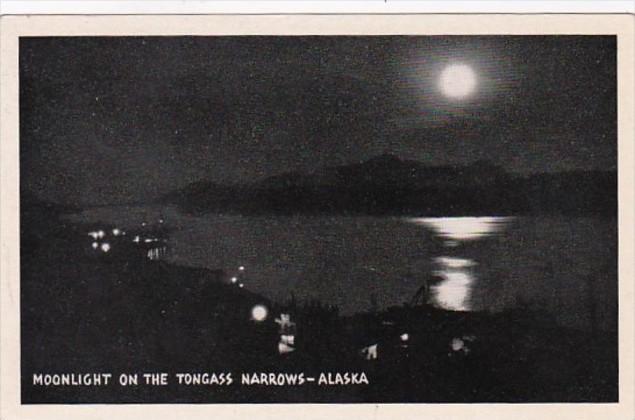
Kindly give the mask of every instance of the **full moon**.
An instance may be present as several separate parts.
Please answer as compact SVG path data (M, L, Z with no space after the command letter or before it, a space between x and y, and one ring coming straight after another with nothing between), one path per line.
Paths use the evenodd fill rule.
M448 66L441 72L440 85L440 89L445 96L455 99L460 99L468 97L475 91L477 83L476 75L472 68L465 64L453 64Z

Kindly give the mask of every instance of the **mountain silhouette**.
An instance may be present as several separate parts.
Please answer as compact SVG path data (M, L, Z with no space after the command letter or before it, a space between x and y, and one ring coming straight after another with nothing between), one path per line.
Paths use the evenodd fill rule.
M461 215L546 213L615 215L617 210L617 180L615 171L579 171L537 174L529 176L513 175L488 160L480 160L464 166L430 166L418 161L403 159L391 154L383 154L364 161L339 166L325 167L311 173L287 172L269 177L253 183L239 186L228 186L206 181L196 182L163 197L162 201L176 204L188 211L198 213L210 212L255 214L266 213L292 214L297 213L367 214L372 215Z

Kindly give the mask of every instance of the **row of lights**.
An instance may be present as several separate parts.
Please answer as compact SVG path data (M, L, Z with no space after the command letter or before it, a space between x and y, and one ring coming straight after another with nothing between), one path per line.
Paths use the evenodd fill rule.
M142 241L145 243L148 243L157 242L160 240L157 238L146 238ZM138 235L137 234L133 240L134 243L138 243L141 242L141 237Z
M145 221L141 223L142 228L143 227L145 227L149 224ZM158 220L159 224L163 224L164 223L164 219L160 219Z
M103 230L100 230L96 231L92 231L88 233L88 236L92 237L94 239L102 239L106 236L106 232ZM112 231L112 235L115 236L125 235L126 233L120 229L118 228L113 228Z
M111 246L109 242L104 242L100 244L97 240L104 239L107 234L104 230L99 230L95 231L88 232L88 236L92 237L94 240L90 246L95 250L100 249L102 252L107 253L111 250ZM113 236L117 237L120 236L125 236L126 232L118 228L113 228L111 232ZM146 238L142 242L147 243L159 242L159 238ZM141 242L141 237L137 234L132 241L135 243ZM159 219L159 223L163 224L163 219ZM146 222L142 222L142 226L146 226ZM244 266L240 268L244 270Z
M105 242L101 244L101 247L97 242L93 242L91 246L92 246L92 248L96 250L99 248L100 248L102 252L106 253L110 251L111 247L109 243Z
M87 234L92 237L94 239L102 239L106 236L106 232L103 230L100 230L96 231L92 231ZM112 235L115 236L125 235L127 233L126 232L116 227L112 229ZM141 224L142 228L143 227L147 226L147 222L143 221ZM159 224L163 224L164 223L164 219L159 219ZM155 242L158 239L154 239Z

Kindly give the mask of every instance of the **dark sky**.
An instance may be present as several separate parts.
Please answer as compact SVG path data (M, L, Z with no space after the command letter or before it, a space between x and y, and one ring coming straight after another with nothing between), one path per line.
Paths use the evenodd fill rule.
M243 183L290 170L310 171L320 167L361 161L385 152L435 165L464 164L486 158L512 172L525 173L578 169L616 169L616 41L614 36L506 36L490 37L438 36L377 36L371 37L121 37L21 38L20 48L22 182L25 190L47 200L64 203L101 204L143 201L202 178L221 183ZM445 66L455 63L468 64L478 79L475 93L465 100L450 100L442 94L438 81Z

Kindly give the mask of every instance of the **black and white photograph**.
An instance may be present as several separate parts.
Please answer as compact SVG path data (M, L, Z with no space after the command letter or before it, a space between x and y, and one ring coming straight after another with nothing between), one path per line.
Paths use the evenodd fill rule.
M20 404L417 403L614 403L620 402L618 223L618 38L615 34L491 35L236 35L24 36L19 39L19 236Z

